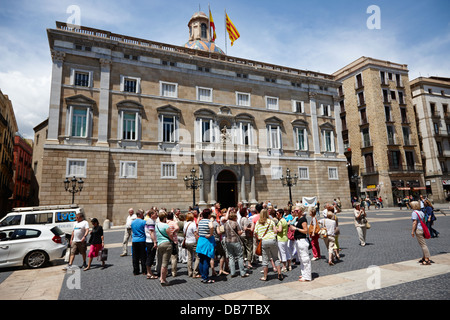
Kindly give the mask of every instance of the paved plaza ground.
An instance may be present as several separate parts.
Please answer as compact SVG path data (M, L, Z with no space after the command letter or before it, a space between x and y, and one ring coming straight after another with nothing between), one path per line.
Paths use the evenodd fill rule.
M62 271L63 261L56 262L53 266L37 270L25 270L21 268L0 269L0 299L25 300L35 299L62 300L165 300L204 301L257 300L261 301L278 300L450 300L450 209L446 217L438 212L435 227L440 233L439 238L426 240L434 263L430 266L422 266L416 262L423 256L416 239L411 237L411 210L391 208L377 210L373 209L367 212L372 228L367 231L367 246L360 247L353 221L353 211L345 210L339 214L341 233L339 240L341 250L341 262L329 267L325 258L312 262L313 281L309 283L301 283L297 281L300 273L300 265L295 265L293 270L285 273L285 278L281 283L274 272L269 272L269 281L263 282L259 280L262 268L259 264L248 278L215 277L215 284L202 284L199 279L188 278L186 264L178 264L178 277L168 277L171 286L162 287L157 280L149 280L143 275L133 276L131 256L120 257L124 228L119 226L105 232L105 242L110 251L106 269L100 270L100 262L95 260L91 270L70 274ZM322 258L326 253L324 243L320 240ZM81 257L77 255L74 264L82 265ZM448 205L436 206L448 209Z

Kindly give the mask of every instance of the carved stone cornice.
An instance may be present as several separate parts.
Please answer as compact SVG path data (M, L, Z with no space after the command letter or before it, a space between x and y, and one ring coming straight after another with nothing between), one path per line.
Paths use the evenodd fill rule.
M63 62L65 58L66 54L65 52L60 51L52 49L51 48L51 53L52 61L55 62Z

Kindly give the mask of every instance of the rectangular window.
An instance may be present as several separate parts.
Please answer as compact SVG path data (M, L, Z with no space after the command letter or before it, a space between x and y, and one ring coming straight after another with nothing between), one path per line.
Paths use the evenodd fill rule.
M250 94L246 93L242 93L238 92L236 94L236 104L239 106L250 106Z
M324 151L327 152L334 152L333 143L333 135L331 131L326 130L323 132L324 146Z
M71 136L76 137L87 137L87 120L88 116L87 116L89 109L85 108L73 108L72 111L72 122L71 124L72 128L71 132Z
M242 144L247 146L251 145L251 141L250 137L251 133L251 124L249 123L242 123L241 129L242 139Z
M178 93L177 88L178 90L178 85L174 83L160 82L161 97L162 96L167 97L176 98L178 97Z
M85 178L86 176L86 172L87 160L85 159L67 159L66 166L66 177L70 177Z
M175 163L161 163L161 178L164 179L176 179L177 177L177 167Z
M137 178L137 161L120 161L120 178Z
M391 120L391 111L389 106L385 106L385 118L386 122L390 122Z
M356 89L361 88L363 85L362 74L358 74L357 76L356 74Z
M90 76L89 72L87 72L75 71L74 80L74 85L76 86L89 87L90 85L90 81L89 76Z
M307 167L300 167L298 168L299 174L298 173L299 180L309 180L309 168Z
M270 110L279 110L278 99L279 98L273 97L266 97L266 108Z
M129 140L136 140L136 113L123 112L123 125L122 130L123 132L122 139Z
M336 167L328 167L328 176L329 180L338 180L338 168Z
M209 88L197 87L197 100L207 102L212 102L212 92L213 92L211 88Z
M174 143L176 139L175 138L175 127L176 123L175 122L176 120L174 116L163 116L163 142L167 142Z
M201 122L202 126L202 142L212 142L211 135L212 131L211 124L209 120L207 120Z
M331 109L330 105L322 105L324 104L321 105L322 109L322 114L323 116L327 116L327 117L331 116Z
M269 140L269 148L274 149L281 149L281 135L280 126L270 125L268 126Z
M125 78L124 77L123 86L123 90L124 92L137 93L137 86L138 82L137 79Z
M293 100L292 103L293 112L298 113L304 113L304 102L302 101Z
M387 126L388 145L395 145L396 143L395 135L395 131L393 126Z
M308 150L307 141L307 130L304 128L296 128L297 134L297 147L299 151L304 151Z

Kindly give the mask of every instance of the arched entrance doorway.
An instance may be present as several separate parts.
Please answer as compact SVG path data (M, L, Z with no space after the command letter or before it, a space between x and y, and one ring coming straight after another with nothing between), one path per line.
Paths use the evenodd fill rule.
M231 171L227 170L222 170L219 174L217 178L217 197L218 201L221 205L221 208L236 207L237 205L237 178L235 174Z

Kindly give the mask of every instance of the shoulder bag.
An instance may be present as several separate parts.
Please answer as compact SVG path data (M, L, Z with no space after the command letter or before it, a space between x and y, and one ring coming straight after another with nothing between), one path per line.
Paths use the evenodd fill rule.
M186 232L184 232L184 238L182 244L182 248L185 249L186 247L186 242L185 244L186 238L186 234L188 230L189 226L192 222L188 224L186 228Z
M325 226L325 222L324 220L323 225L324 226L320 227L320 229L318 233L320 237L320 238L325 239L323 238L327 238L327 232L328 232L326 227Z
M168 239L172 246L172 253L170 254L175 255L179 254L178 253L178 248L177 244L173 241L166 235L163 234L160 230L157 224L156 227L160 233L162 235L166 238Z
M315 221L316 219L316 224L315 226L311 223L309 227L309 234L311 237L314 232L315 235L319 234L320 228L319 224L317 220L318 219L314 217Z
M256 242L256 246L255 253L256 255L261 256L262 254L262 240L266 234L270 226L270 221L269 224L264 234L261 239L259 239L257 238Z
M424 238L426 239L430 239L431 237L429 230L426 225L424 221L421 218L418 212L416 211L414 211L419 219L420 222L423 230Z

